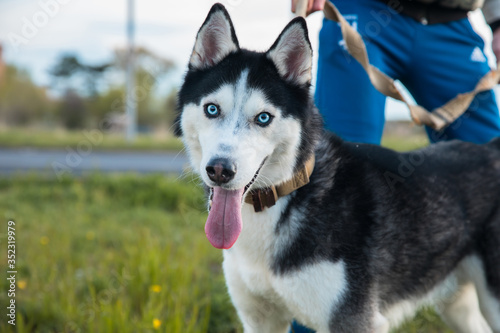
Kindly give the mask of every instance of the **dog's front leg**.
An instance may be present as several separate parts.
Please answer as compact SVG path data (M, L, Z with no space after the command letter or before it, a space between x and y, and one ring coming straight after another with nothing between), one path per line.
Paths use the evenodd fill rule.
M237 270L229 268L226 261L224 264L224 270L226 281L231 299L236 309L243 326L245 333L283 333L288 332L292 317L290 313L285 308L278 305L276 300L271 297L253 294L243 280Z

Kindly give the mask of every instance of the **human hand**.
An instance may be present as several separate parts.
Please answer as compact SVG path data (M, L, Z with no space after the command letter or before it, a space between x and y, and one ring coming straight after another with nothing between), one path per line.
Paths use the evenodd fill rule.
M500 63L500 28L497 28L493 33L492 45L492 49L495 55L497 60L497 64Z
M307 6L306 15L307 16L317 11L319 11L323 10L324 6L326 0L302 0L307 2ZM293 13L295 13L297 8L297 4L300 0L292 0L291 9ZM500 39L499 38L499 43L500 43ZM500 44L499 45L500 48Z

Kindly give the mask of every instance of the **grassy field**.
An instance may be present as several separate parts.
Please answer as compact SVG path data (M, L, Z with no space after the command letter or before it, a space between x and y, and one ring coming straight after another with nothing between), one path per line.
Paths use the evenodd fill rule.
M211 247L204 235L203 227L206 216L203 195L193 180L179 181L159 175L151 176L122 175L118 176L95 175L84 179L66 178L62 181L35 176L0 179L0 210L2 219L1 248L6 249L6 223L10 218L16 221L17 271L17 332L241 332L237 318L228 298L220 268L221 252ZM445 328L432 311L424 311L418 317L397 332L444 332ZM5 310L7 302L7 280L0 278L0 303ZM15 332L3 318L0 324L0 332ZM1 267L6 267L6 256L0 256Z
M76 149L79 145L83 145L86 150L90 144L92 150L143 150L178 151L182 149L182 144L180 140L170 135L160 136L140 134L133 143L129 143L124 139L123 135L106 133L96 130L69 131L58 129L50 131L49 130L16 128L10 129L0 128L0 147L11 148L23 147L40 148L58 148L63 149L69 146Z
M221 252L213 249L206 240L203 230L205 216L203 194L193 184L159 176L105 176L95 175L84 180L68 178L61 181L34 176L20 178L0 179L0 208L2 223L1 249L6 250L7 219L14 219L16 223L17 271L17 332L144 332L156 330L160 332L231 332L236 325L235 315L227 298L220 266ZM0 303L5 312L7 301L7 281L3 277L0 281ZM13 331L1 315L0 332ZM2 255L0 267L6 267L6 256Z
M206 213L204 198L197 179L187 176L182 179L169 178L162 175L108 175L97 174L84 178L65 178L61 180L35 175L0 178L0 217L3 221L0 233L0 248L6 252L7 221L12 218L16 223L16 300L17 320L15 329L5 321L8 283L5 278L0 279L0 306L5 313L0 321L0 332L204 332L225 333L242 331L234 310L229 300L221 270L221 252L213 248L206 239L203 229ZM432 310L426 310L396 332L429 333L447 332L446 328ZM391 139L385 142L402 150L423 145L420 139ZM6 255L1 255L0 267L7 267Z

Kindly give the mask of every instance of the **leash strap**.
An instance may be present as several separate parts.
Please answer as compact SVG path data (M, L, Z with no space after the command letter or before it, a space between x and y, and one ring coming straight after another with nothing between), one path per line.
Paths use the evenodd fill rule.
M360 34L347 23L334 4L327 0L323 9L325 18L338 22L340 25L343 38L348 51L362 66L368 75L371 82L376 89L383 94L405 103L409 109L412 120L419 125L425 125L437 131L443 130L452 123L465 112L474 98L478 93L492 89L498 82L500 78L500 69L492 70L482 77L472 91L460 94L440 107L435 109L430 112L421 106L417 105L412 105L408 102L394 83L394 80L385 74L376 67L370 64L365 44ZM296 13L304 18L306 14L307 0L298 0ZM306 5L299 6L300 3L306 3Z
M253 205L255 212L261 212L264 208L273 206L280 197L283 197L291 193L301 187L309 183L309 179L314 169L315 162L314 153L311 158L307 161L302 169L295 173L291 179L279 185L260 189L253 190L245 197L245 202Z

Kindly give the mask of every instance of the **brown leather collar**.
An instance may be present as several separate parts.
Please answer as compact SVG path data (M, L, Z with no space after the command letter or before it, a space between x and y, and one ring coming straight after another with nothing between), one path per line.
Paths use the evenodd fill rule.
M253 204L255 212L261 212L264 208L273 206L280 197L283 197L291 193L301 187L309 183L309 178L314 170L315 160L314 153L311 158L307 160L303 168L296 172L291 179L279 185L270 187L252 190L246 195L245 202L251 204Z

